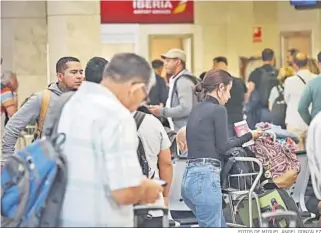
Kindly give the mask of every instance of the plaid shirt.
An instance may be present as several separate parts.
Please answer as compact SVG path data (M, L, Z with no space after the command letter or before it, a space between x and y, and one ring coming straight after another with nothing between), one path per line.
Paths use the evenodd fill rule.
M137 157L136 153L138 142L135 122L131 114L106 87L94 83L84 82L79 89L66 104L63 110L60 121L58 131L66 133L66 141L64 147L64 151L68 160L68 185L67 189L61 217L61 227L133 227L133 205L122 206L116 203L114 199L111 195L111 191L138 186L142 178L142 172Z

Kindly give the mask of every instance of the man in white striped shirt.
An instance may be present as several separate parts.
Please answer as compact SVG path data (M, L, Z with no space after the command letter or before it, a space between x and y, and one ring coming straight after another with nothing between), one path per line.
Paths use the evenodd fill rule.
M129 53L122 53L114 56L105 68L101 83L84 82L78 90L65 105L59 123L58 131L66 134L66 141L64 147L64 151L68 160L68 184L61 214L61 227L133 227L133 204L140 203L154 203L163 189L159 184L144 177L137 158L137 150L138 142L135 122L131 114L147 96L150 89L155 81L150 66L145 59L137 55Z

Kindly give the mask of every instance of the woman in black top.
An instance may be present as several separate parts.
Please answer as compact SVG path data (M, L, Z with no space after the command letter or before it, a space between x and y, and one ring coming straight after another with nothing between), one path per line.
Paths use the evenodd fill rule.
M232 85L232 77L228 72L221 70L212 70L207 72L203 81L196 89L200 90L202 94L206 96L203 102L199 103L193 108L188 120L187 127L188 163L184 173L182 184L182 196L185 203L194 213L198 221L200 227L226 227L226 225L222 210L222 197L220 181L221 161L226 151L234 147L241 146L246 142L253 138L257 138L260 133L256 131L250 132L240 137L228 138L227 134L228 128L227 118L228 119L226 108L223 106L230 99L230 92Z

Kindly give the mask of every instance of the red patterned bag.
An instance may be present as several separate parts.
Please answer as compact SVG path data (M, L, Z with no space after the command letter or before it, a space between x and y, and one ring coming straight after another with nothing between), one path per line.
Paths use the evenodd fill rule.
M300 164L298 159L295 153L291 151L284 145L276 141L276 142L268 138L264 137L257 139L251 149L255 154L257 159L261 162L264 168L265 172L264 176L267 178L271 178L274 182L279 188L288 188L292 186L296 179L297 174L300 170Z

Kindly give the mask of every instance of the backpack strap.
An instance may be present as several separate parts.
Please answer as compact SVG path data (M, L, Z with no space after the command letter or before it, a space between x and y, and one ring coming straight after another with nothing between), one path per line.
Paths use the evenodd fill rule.
M139 111L135 111L137 112L135 113L134 118L136 122L137 130L139 130L140 126L143 121L145 117L145 113Z
M297 73L297 77L305 84L306 84L305 80L299 75Z
M276 87L280 97L282 95L282 91L283 90L284 90L284 88L279 85L276 86ZM281 90L281 88L282 88L282 90Z
M179 76L175 78L173 86L172 98L170 99L173 99L174 92L177 96L178 94L177 87L177 83L179 79L183 78L187 78L189 80L195 85L199 82L196 80L198 80L195 76L188 74L187 74L184 72L186 71L182 72Z
M146 115L144 112L136 111L135 116L134 114L135 123L136 121L137 131L138 131ZM139 153L145 157L144 159L146 159L146 156L144 148L142 141L140 137L138 137L139 141L138 149ZM148 178L152 179L154 178L156 171L153 171L152 175ZM151 169L150 166L149 169Z
M41 100L40 114L37 129L35 135L35 139L40 138L42 134L44 120L46 116L46 115L48 109L51 96L51 91L48 89L47 89L43 91L42 102Z

